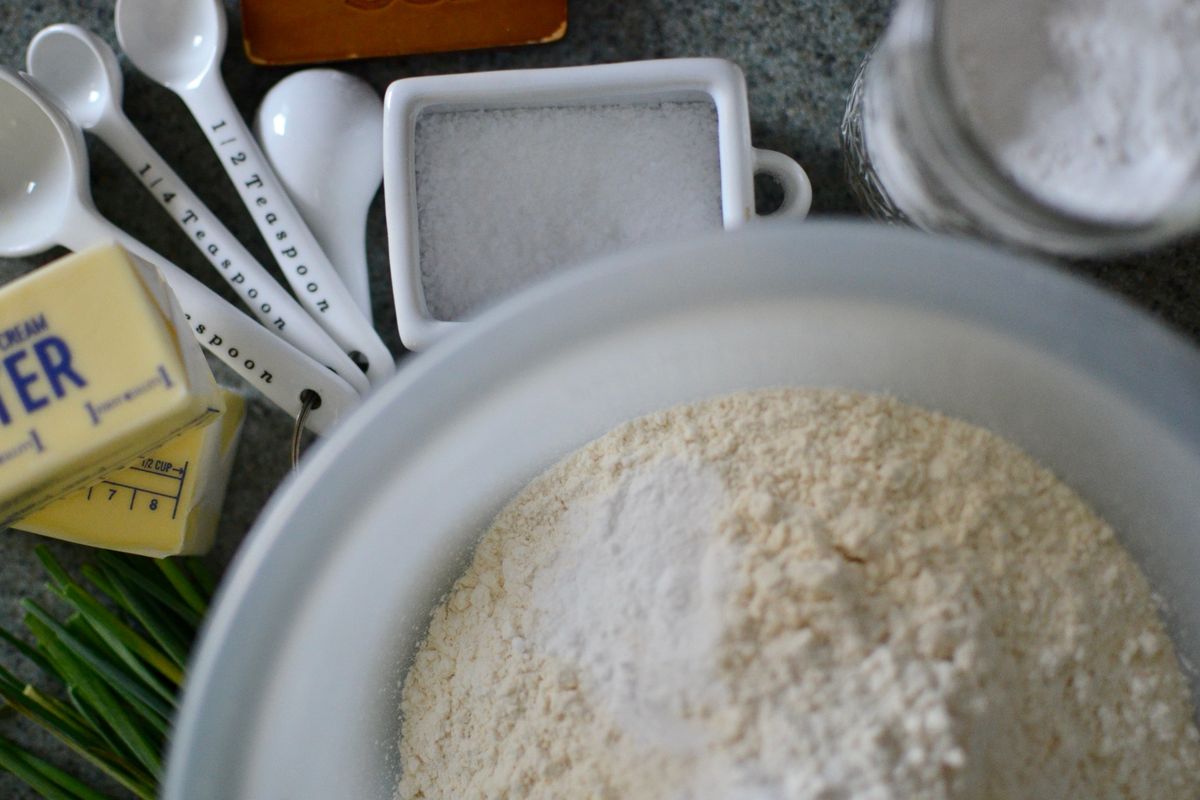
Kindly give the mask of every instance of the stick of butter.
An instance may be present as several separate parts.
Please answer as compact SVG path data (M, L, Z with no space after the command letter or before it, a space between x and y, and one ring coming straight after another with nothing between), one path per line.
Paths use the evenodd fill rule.
M190 430L138 458L125 467L107 475L98 482L58 500L12 525L17 529L77 543L155 557L205 553L211 549L244 418L244 399L234 391L224 390L225 411L217 420Z
M8 524L121 466L137 456L222 412L224 405L219 389L175 299L157 271L114 245L104 245L71 255L22 277L0 290L0 526Z

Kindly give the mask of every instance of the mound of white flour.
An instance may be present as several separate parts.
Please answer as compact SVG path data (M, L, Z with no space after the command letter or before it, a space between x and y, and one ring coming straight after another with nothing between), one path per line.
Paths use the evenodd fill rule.
M1200 743L1185 682L1142 576L1106 526L1071 491L1010 444L980 429L883 398L845 393L792 390L743 394L670 410L628 423L575 453L532 483L495 520L468 567L436 612L403 687L400 798L597 798L879 800L918 798L1193 800L1200 796Z

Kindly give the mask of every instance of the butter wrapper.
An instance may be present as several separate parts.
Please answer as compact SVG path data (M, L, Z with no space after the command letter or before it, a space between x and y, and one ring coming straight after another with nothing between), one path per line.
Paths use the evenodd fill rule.
M236 392L224 390L225 411L215 420L187 431L92 484L55 501L30 516L16 522L13 527L33 533L86 545L154 557L204 554L213 544L244 418L245 400Z
M0 525L6 525L126 464L134 457L222 413L225 403L180 307L157 270L115 245L104 245L50 263L0 289Z

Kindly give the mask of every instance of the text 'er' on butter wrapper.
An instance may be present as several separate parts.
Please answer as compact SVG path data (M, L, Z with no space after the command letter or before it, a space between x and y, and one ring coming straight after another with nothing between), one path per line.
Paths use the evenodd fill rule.
M0 288L0 525L6 525L128 463L136 456L222 413L225 402L176 300L156 270L115 245L103 245L60 259Z
M244 418L245 400L236 392L224 390L225 412L205 425L190 429L89 486L52 502L30 516L13 523L13 527L36 534L87 545L154 557L204 554L213 544Z

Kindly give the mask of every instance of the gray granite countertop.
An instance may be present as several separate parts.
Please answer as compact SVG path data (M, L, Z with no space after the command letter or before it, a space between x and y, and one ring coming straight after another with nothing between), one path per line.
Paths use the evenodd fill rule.
M837 132L848 88L858 64L885 24L889 3L885 0L571 0L570 27L566 40L546 46L350 63L344 68L367 79L381 92L392 79L409 76L493 69L571 65L678 56L719 56L741 64L748 80L754 144L791 154L808 169L815 191L814 214L852 214L856 211L843 175ZM147 137L264 264L271 262L250 220L205 141L177 98L125 65L127 112ZM1113 262L1061 265L1119 292L1195 340L1200 337L1200 244L1190 242L1143 256ZM223 568L289 468L286 453L291 420L257 397L249 403L248 419L223 517L213 564ZM108 149L91 142L92 182L98 208L109 217L232 300L232 296ZM27 43L46 24L69 21L91 28L113 43L113 0L1 0L0 5L0 63L21 68ZM46 597L32 548L41 540L23 533L7 531L0 540L0 625L18 627L17 600L28 595ZM253 67L242 54L236 1L228 0L231 42L222 71L244 115L252 115L261 96L289 70ZM369 224L369 247L376 322L387 343L402 354L393 322L381 198L377 198ZM10 736L44 753L59 754L46 738L17 719L0 719L0 735ZM6 281L61 254L53 251L30 259L0 260L0 280ZM9 776L0 773L0 798L32 797ZM51 542L51 549L69 563L79 563L85 549ZM17 663L13 651L0 646L0 663ZM226 383L237 380L219 369Z

